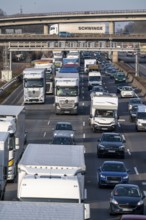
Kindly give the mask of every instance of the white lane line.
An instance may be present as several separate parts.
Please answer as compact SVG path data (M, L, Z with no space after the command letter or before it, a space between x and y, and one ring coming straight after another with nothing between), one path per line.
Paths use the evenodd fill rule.
M142 182L142 185L146 185L146 182Z
M119 122L125 121L125 119L118 119Z
M85 126L85 122L83 122L83 126Z
M83 101L82 106L84 106L84 102Z
M48 121L48 126L50 123L50 121Z
M83 135L83 138L85 138L86 134L85 136L85 132Z
M128 154L131 156L131 153L129 149L127 149Z
M136 175L139 175L139 173L136 167L134 167L134 168Z
M46 136L46 132L45 131L43 136L45 137Z
M118 127L121 127L120 123L118 121Z

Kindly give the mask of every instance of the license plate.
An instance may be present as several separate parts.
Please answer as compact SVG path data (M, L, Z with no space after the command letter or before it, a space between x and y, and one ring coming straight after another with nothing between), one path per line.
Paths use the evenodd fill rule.
M123 211L132 211L132 209L124 208Z
M116 151L114 150L108 150L108 152L113 153Z
M70 111L64 111L64 113L70 113Z

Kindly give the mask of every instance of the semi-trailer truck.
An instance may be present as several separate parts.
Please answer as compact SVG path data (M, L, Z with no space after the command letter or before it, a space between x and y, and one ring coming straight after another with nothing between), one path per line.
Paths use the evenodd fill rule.
M61 23L63 24L56 24L50 25L50 29L49 31L50 35L56 34L57 35L61 32L66 32L78 34L88 34L92 33L97 34L101 34L102 32L102 34L106 32L106 27L105 23L69 23L65 24Z
M8 159L9 143L8 145L9 139L9 133L7 132L0 132L0 200L3 200L5 195L5 190L7 182L8 168Z
M0 219L3 220L9 220L7 219L16 220L66 220L82 220L89 219L90 217L90 212L88 213L88 217L86 211L88 207L88 210L90 211L89 206L89 204L66 203L61 203L35 202L28 202L22 201L24 202L16 201L1 201L0 204Z
M70 202L80 202L85 200L87 196L87 192L84 185L84 181L86 169L85 160L85 149L83 145L64 145L42 144L28 144L23 154L21 159L18 164L18 186L17 195L20 200L25 200L31 198L37 200L41 198L44 200L53 201Z
M69 73L57 73L55 79L55 108L56 114L78 114L79 102L79 74L77 73L73 73L67 72ZM69 69L68 70L69 72Z
M27 134L25 128L25 111L24 106L1 105L0 105L0 133L3 132L8 132L9 134L9 146L8 165L8 175L7 179L12 182L15 178L17 171L17 163L20 158L23 151L24 151L25 145L27 141Z

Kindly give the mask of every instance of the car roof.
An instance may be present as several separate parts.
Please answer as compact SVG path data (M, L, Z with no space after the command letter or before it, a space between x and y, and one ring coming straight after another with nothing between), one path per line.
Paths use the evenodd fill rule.
M69 125L67 124L71 125L71 123L69 122L57 122L56 125L61 124L66 124Z
M116 184L115 188L116 187L122 187L120 186L128 187L132 187L139 188L139 186L135 184L128 184L130 183L126 184L125 183L123 184Z
M116 132L103 132L102 135L122 135L120 133Z
M122 215L120 219L121 220L142 220L140 219L146 220L146 215L137 215L133 214L129 215L131 214L125 214L127 215Z
M103 164L109 163L107 164L114 164L112 163L117 164L124 164L124 162L120 161L104 161Z

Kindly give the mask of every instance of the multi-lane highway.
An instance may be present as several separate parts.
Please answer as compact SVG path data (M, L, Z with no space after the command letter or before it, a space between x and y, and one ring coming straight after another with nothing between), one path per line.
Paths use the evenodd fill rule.
M52 131L57 121L67 121L71 122L75 130L75 136L77 144L84 144L86 149L86 157L85 155L87 169L86 176L87 200L91 207L91 220L98 220L119 219L119 216L109 216L109 201L110 195L112 188L98 188L97 179L97 168L102 164L104 160L108 160L110 158L103 158L101 159L97 158L96 153L97 139L100 137L101 133L93 133L88 123L90 103L90 99L89 92L87 86L87 75L81 72L80 77L80 106L78 115L56 115L54 109L54 99L53 95L48 95L47 99L45 104L39 104L27 105L25 106L26 112L26 129L28 133L28 143L51 143L53 131ZM120 117L117 131L118 131L124 134L126 138L126 158L121 160L125 162L128 169L130 169L130 183L138 184L145 195L146 193L146 138L145 132L136 132L134 123L130 122L129 118L128 109L128 98L119 98L119 113ZM8 183L6 191L5 200L16 200L17 196L17 179L14 183ZM23 104L23 91L21 85L15 94L15 99L9 99L6 101L10 104ZM104 84L110 92L116 92L116 86L113 80L106 76L103 76L103 80ZM114 160L120 160L122 159L112 158ZM146 206L146 199L145 204Z

